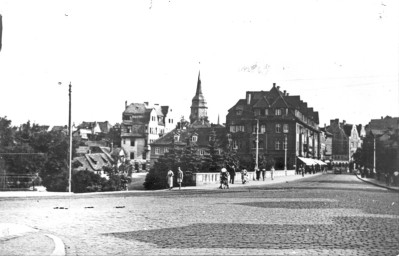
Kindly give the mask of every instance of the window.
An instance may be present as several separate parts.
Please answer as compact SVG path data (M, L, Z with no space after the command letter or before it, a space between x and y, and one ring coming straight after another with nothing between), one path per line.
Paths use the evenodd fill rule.
M266 116L269 115L269 109L265 109L265 114Z
M275 127L275 132L277 133L281 133L281 124L276 124Z
M174 137L174 141L179 141L179 135L175 135Z
M260 129L260 133L262 133L262 134L266 132L266 125L261 125Z
M275 109L275 115L281 115L281 109Z
M160 149L161 148L157 147L155 149L155 154L158 154L156 155L160 154Z
M236 140L233 140L233 149L238 149L238 144Z
M280 141L276 140L275 143L275 150L280 150Z
M165 147L167 148L164 148L164 153L168 153L169 152L169 148Z
M146 153L144 151L142 154L142 159L144 159L145 161L146 157Z
M126 144L126 139L123 139L123 144Z
M260 116L260 109L255 109L254 112L255 117L256 116Z
M230 125L230 132L235 133L236 131L235 127L236 128L233 124L231 127Z
M198 137L199 136L196 135L192 136L192 142L197 142Z
M151 116L151 120L154 121L156 121L156 117L155 116Z
M283 127L283 131L284 133L288 133L289 129L289 128L288 124L284 124Z
M123 120L130 120L130 117L127 115L123 115Z
M126 128L126 132L129 133L131 133L131 126L127 126Z
M287 149L287 140L284 140L283 147L284 150Z
M236 115L242 115L243 109L243 108L244 107L240 106L236 108Z
M136 140L132 139L130 141L130 146L135 146L135 141Z
M206 152L202 149L200 149L199 152L200 155L204 155L205 153Z
M236 125L236 130L237 132L240 131L244 132L245 131L244 126L245 125L238 125L237 127Z
M134 159L134 152L131 152L130 155L130 159Z

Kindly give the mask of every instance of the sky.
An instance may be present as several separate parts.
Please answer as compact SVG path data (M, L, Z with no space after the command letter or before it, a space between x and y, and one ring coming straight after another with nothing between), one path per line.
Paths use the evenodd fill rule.
M207 102L209 121L224 123L228 110L245 97L246 91L269 91L274 83L291 95L300 95L302 100L319 112L320 126L329 125L331 119L338 118L352 124L365 124L382 116L399 116L399 1L393 0L212 0L142 0L138 1L84 0L0 0L0 12L3 22L2 48L0 54L0 117L7 117L16 126L29 121L43 125L68 125L68 84L72 83L72 122L77 125L84 121L108 121L112 124L121 123L125 104L147 102L170 106L178 117L189 119L191 102L195 94L199 70L201 75L203 93Z

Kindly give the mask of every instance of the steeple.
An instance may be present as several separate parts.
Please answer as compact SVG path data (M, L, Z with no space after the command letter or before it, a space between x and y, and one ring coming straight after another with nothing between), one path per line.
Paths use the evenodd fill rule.
M203 95L202 90L201 82L200 71L199 71L197 83L196 93L192 100L191 110L190 119L190 124L192 124L195 122L202 122L200 123L208 122L207 119L208 119L207 114L207 104Z
M202 95L201 80L200 75L200 71L199 71L197 84L196 95Z

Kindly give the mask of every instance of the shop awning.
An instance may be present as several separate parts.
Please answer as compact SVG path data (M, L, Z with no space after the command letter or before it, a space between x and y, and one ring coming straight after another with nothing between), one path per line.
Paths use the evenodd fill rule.
M314 159L312 160L315 161L317 164L322 165L328 165L326 163L320 160Z
M306 165L310 165L308 166L315 165L328 165L322 161L315 159L300 157L297 158L299 159Z
M314 165L316 164L316 162L315 164L314 159L301 157L298 157L298 159L302 161L305 165L311 165L309 166Z

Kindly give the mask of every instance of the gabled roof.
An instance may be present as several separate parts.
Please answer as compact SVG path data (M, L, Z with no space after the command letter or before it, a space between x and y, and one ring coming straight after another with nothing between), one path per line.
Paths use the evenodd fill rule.
M145 104L143 103L130 103L132 104L128 105L126 109L124 110L123 114L141 115L143 115L145 112L147 108Z
M372 132L373 134L377 135L382 134L387 130L394 130L399 129L399 118L397 117L391 118L393 117L386 116L385 118L377 119L372 119L369 123L369 128Z
M263 97L259 99L253 106L253 108L262 108L269 107L270 105L269 101L265 98L267 97Z

